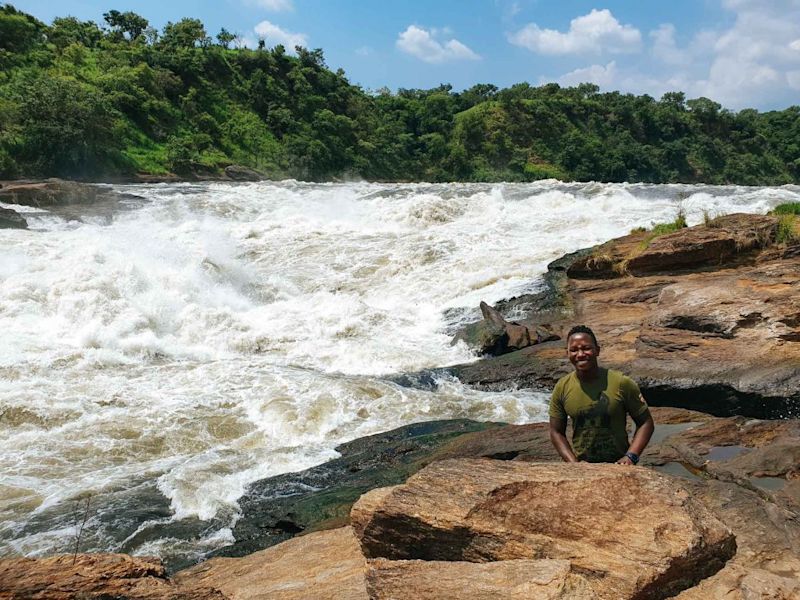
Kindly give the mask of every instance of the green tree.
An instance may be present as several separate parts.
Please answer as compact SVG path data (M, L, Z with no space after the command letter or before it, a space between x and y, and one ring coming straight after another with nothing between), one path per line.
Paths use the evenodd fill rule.
M138 39L145 31L149 25L148 20L134 12L128 11L122 13L116 10L112 10L103 14L104 19L108 24L114 34L121 38L127 35L127 39L132 41Z

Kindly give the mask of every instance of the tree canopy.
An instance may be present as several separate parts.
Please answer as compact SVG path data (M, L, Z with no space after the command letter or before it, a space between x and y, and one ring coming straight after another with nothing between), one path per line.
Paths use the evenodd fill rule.
M618 92L602 93L593 83L564 88L553 83L535 87L523 82L502 90L491 84L479 84L458 93L446 84L434 88L366 91L349 83L344 73L328 69L322 49L296 48L292 55L283 47L236 48L240 36L223 28L213 39L199 20L187 17L156 31L145 18L133 12L107 11L102 25L65 16L47 25L7 4L0 6L0 177L56 175L97 179L134 173L212 175L233 162L258 169L268 176L318 180L346 177L401 181L528 181L545 178L572 180L731 183L761 185L800 182L800 106L763 113L750 109L734 113L708 98L688 99L678 90L657 99Z

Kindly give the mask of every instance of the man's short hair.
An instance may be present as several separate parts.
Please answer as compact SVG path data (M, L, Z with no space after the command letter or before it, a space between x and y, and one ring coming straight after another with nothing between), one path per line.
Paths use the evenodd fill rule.
M600 346L596 336L592 330L592 329L585 325L576 325L570 329L567 338L567 342L570 337L576 334L585 334L589 336L592 340L595 346L599 348Z

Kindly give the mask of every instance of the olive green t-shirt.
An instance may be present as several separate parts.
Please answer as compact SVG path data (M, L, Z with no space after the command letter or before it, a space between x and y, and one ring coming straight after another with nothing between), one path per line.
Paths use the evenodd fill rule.
M614 462L623 456L629 447L626 426L627 415L637 418L648 413L648 407L641 395L638 385L631 379L618 371L601 368L598 378L590 382L581 382L575 372L561 378L554 388L549 407L549 416L567 421L567 415L572 419L573 430L572 447L578 459L590 462Z

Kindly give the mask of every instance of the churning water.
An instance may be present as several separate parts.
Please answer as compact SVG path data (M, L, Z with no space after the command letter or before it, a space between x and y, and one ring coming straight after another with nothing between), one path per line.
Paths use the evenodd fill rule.
M764 212L780 202L800 200L800 187L764 188L539 183L535 184L314 184L284 183L123 186L118 190L141 196L110 205L67 207L49 211L15 207L26 215L31 231L0 231L0 556L71 552L82 517L79 498L92 498L82 549L198 556L229 541L238 500L248 483L274 474L303 469L331 458L338 443L416 421L457 417L522 423L546 419L546 395L528 389L486 394L443 379L435 390L401 387L388 376L475 359L465 347L449 345L454 328L479 316L477 305L535 290L548 262L563 254L628 232L632 227L673 220L680 208L694 225L707 213ZM190 540L174 534L176 523L192 523Z

